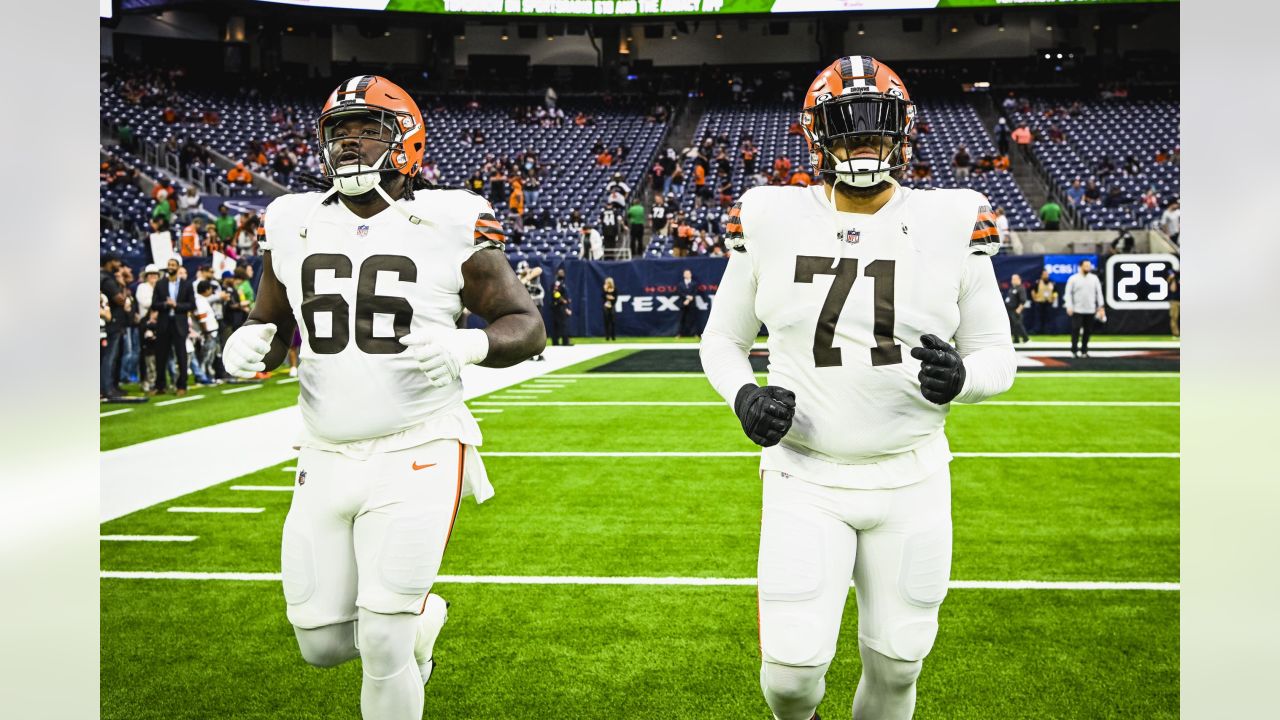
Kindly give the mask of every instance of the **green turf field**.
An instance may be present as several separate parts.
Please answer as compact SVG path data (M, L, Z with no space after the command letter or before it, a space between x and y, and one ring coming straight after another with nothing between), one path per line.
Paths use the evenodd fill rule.
M427 718L769 718L759 691L754 586L572 585L572 577L744 579L754 578L761 495L752 457L528 457L498 453L565 452L751 452L734 418L702 377L589 373L594 361L471 401L486 434L486 464L498 494L483 506L464 501L441 573L450 576L539 576L562 579L547 585L443 581L435 589L452 603L450 620L436 648L440 665L427 693ZM1120 583L1177 583L1179 576L1178 458L1140 456L1178 451L1179 380L1175 374L1024 374L998 402L1136 403L1128 404L954 406L947 426L956 453L1113 452L1138 457L959 457L952 465L955 544L952 578L958 581L1086 581ZM917 718L1161 718L1178 716L1178 591L1021 589L953 588L941 610L941 632L920 681ZM309 667L297 655L277 580L102 580L102 718L359 718L359 663L325 671ZM191 542L101 542L103 570L205 573L277 573L279 538L291 492L241 488L288 487L294 477L287 462L103 524L103 535L186 535ZM201 404L208 417L133 413L103 419L103 447L125 445L144 430L158 436L286 405L297 385L272 386L258 390L149 410L180 411ZM858 670L852 596L821 714L847 718ZM174 514L165 509L175 505L263 507L258 514ZM573 404L617 403L712 403L684 406Z

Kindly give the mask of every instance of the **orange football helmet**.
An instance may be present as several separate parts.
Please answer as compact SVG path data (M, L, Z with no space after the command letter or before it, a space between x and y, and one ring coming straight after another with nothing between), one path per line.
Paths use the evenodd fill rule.
M330 94L317 121L316 129L323 171L326 177L334 180L340 191L350 195L369 190L384 173L397 172L407 178L415 177L420 170L425 150L425 125L419 108L407 92L387 79L373 75L361 75L346 80ZM367 115L379 122L384 130L377 141L385 143L386 151L370 166L345 166L341 173L335 162L336 144L330 134L339 121L353 115Z
M907 166L912 158L909 136L916 119L915 106L899 76L888 66L869 56L847 56L837 60L818 74L806 93L800 124L810 152L810 159L815 175L830 183L843 182L859 187L869 187L884 181L894 172ZM875 154L887 139L893 143L887 157L859 155L855 151L868 146ZM844 151L842 161L833 151L838 148Z

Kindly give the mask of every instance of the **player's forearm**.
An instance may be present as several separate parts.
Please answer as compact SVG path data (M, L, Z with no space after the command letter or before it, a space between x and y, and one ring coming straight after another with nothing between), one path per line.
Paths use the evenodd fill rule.
M541 353L546 347L545 329L541 317L535 313L517 312L498 317L484 329L489 342L489 350L484 360L478 364L487 367L500 368L515 365Z
M740 389L746 384L757 384L749 359L751 340L744 343L738 338L709 328L704 333L700 346L700 358L705 374L715 390L732 406Z
M1016 373L1016 355L1011 347L991 347L968 354L963 360L965 371L965 383L960 393L954 400L961 403L977 403L1006 391L1012 386Z

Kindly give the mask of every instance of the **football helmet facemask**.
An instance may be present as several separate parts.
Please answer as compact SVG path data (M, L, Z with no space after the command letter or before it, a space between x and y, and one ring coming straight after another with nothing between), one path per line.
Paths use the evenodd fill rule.
M407 92L386 78L372 75L360 75L346 80L330 94L317 121L316 129L322 168L325 177L332 180L337 191L348 196L358 196L375 189L386 174L398 173L410 179L419 173L425 149L425 126L420 110ZM378 137L362 137L361 142L373 140L385 144L384 150L371 165L364 165L362 160L342 165L337 161L342 153L341 138L334 138L334 130L341 121L353 116L362 116L374 119L382 130Z
M892 173L907 166L911 160L910 134L915 122L916 110L900 77L886 65L869 56L846 56L835 61L818 75L808 89L800 119L800 125L808 145L813 173L832 185L842 182L858 188L872 187L889 179Z

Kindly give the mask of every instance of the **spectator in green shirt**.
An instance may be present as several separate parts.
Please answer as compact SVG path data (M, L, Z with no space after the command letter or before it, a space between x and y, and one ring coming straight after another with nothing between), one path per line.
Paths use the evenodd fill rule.
M215 226L218 237L222 241L224 245L231 245L237 228L236 218L229 214L229 208L224 204L219 206L219 214L215 222Z
M1041 207L1039 214L1040 218L1043 222L1046 230L1059 230L1062 212L1062 208L1054 200L1050 199Z
M627 210L627 214L630 232L631 258L637 258L643 256L643 240L646 211L637 199Z
M235 269L234 273L235 286L238 294L241 307L245 313L251 312L255 301L255 294L251 281L253 274L253 267L250 265L238 265Z
M166 190L161 190L157 195L157 201L151 212L151 217L154 218L158 217L162 219L166 229L172 224L172 208L168 200L168 194Z

